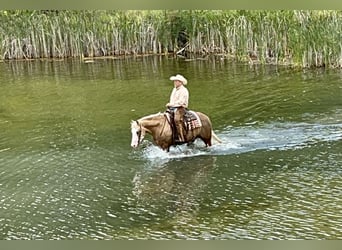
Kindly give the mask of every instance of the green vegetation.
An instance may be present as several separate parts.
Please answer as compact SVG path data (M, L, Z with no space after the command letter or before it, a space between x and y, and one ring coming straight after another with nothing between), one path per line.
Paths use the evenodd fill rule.
M175 54L189 58L195 58L214 55L238 61L247 61L251 63L274 64L282 64L306 67L342 67L342 11L319 10L305 11L296 10L276 11L218 10L214 11L192 10L178 10L123 11L113 10L69 11L2 11L0 13L0 59L18 59L84 57L95 57L129 55L162 54Z

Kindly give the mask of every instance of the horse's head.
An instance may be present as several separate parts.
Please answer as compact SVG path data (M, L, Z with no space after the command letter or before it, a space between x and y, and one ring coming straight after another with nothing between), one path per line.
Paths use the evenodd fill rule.
M141 142L144 138L145 134L145 132L141 125L138 121L131 121L131 130L132 136L131 143L131 147L136 148L138 147Z

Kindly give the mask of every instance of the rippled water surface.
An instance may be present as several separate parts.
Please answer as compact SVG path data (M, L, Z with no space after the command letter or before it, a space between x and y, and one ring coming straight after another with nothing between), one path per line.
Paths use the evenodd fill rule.
M342 73L338 70L297 70L272 66L266 67L233 64L220 60L204 60L186 61L179 59L160 57L134 58L89 62L65 61L1 62L0 70L0 239L342 239ZM182 72L189 80L190 108L209 114L216 133L224 142L205 149L199 140L194 145L174 147L167 153L154 146L148 136L138 150L130 149L130 121L163 110L172 88L169 76Z

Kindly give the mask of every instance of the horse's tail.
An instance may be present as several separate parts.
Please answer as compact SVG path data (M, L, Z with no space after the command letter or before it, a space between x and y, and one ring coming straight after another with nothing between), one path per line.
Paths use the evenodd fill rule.
M214 139L216 141L219 143L222 143L222 139L221 141L216 134L215 134L213 130L211 132L212 136L211 140L212 138L212 143Z

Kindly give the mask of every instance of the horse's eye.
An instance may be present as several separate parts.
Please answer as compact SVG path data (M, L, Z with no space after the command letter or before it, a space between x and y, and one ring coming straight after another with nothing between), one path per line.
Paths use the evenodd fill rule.
M140 131L137 131L136 134L139 135Z

